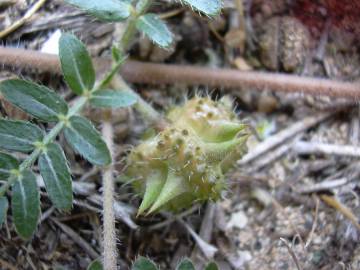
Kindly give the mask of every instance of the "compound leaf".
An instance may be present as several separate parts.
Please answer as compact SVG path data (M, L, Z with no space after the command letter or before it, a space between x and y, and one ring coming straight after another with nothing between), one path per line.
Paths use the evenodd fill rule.
M0 151L0 180L4 180L8 179L11 173L11 169L12 170L18 169L19 165L17 159L10 155L5 153L1 153Z
M65 137L67 141L72 147L74 150L80 154L91 163L95 165L107 165L111 162L111 158L110 153L105 143L102 139L100 134L95 128L90 121L82 117L78 116L72 116L69 121L69 126L66 127L64 131Z
M69 86L75 93L80 95L85 91L90 90L93 88L95 80L95 73L92 61L86 48L84 44L72 34L66 33L61 36L59 43L59 53L61 64L62 70L66 81Z
M113 90L101 90L94 93L90 100L91 105L95 107L106 108L121 108L130 106L134 104L137 100L136 96L125 92Z
M172 34L169 30L165 23L165 22L160 19L154 14L149 13L141 16L137 19L136 26L139 31L141 31L147 35L151 40L157 44L162 47L167 47L171 44L172 40Z
M46 146L46 150L40 155L39 160L40 173L43 179L48 193L50 198L56 207L62 210L69 210L72 206L72 201L73 197L72 190L72 182L71 175L64 152L58 144L54 143L51 143Z
M130 8L131 6L129 1L113 0L100 0L102 1L94 0L64 0L68 3L75 6L80 9L96 17L101 20L110 22L121 21L125 19L130 16Z
M15 183L12 188L12 210L13 218L15 226L17 232L22 238L27 239L31 237L36 229L40 213L40 195L36 180L36 176L30 170L25 170Z
M62 114L62 115L66 115L68 110L68 106L64 100L52 90L44 86L39 85L29 81L17 79L9 79L1 82L0 86L0 90L8 101L26 112L31 115L43 121L53 122L58 121L58 116Z
M34 145L35 142L42 141L43 137L43 132L40 128L35 125L28 122L0 119L0 148L14 151L25 152L25 153L34 150L35 146Z

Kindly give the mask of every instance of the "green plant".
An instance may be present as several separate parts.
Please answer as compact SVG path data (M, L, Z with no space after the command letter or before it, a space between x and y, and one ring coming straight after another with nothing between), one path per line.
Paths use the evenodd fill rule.
M142 215L147 209L149 214L162 208L177 210L190 206L194 201L217 200L220 196L226 185L224 174L246 150L247 134L241 134L247 127L236 119L236 115L232 111L231 102L225 97L218 101L214 101L209 98L196 97L175 108L168 113L167 117L170 123L165 129L155 136L144 141L131 152L128 158L128 165L127 174L137 192L143 195L143 200L137 213Z
M14 224L19 235L25 239L31 238L39 221L40 209L40 195L33 166L37 162L40 174L43 178L48 196L57 208L68 212L72 206L72 185L71 172L63 150L55 140L62 131L68 144L78 153L95 166L103 166L104 198L104 258L103 263L105 269L116 269L116 260L114 224L112 201L113 196L112 141L111 114L105 110L106 119L103 125L104 140L89 120L80 115L83 108L88 105L109 110L133 105L151 123L156 123L162 117L124 82L114 91L110 86L119 85L118 71L125 59L127 49L137 31L144 33L155 43L163 48L169 46L174 38L165 23L154 14L147 12L153 0L140 0L135 2L130 0L65 0L69 3L106 22L114 22L127 21L124 33L112 47L113 63L108 72L101 80L97 81L91 59L84 45L72 34L62 34L59 44L59 53L63 75L67 84L78 97L71 107L53 90L26 80L16 79L7 80L0 83L0 92L7 101L31 115L37 121L29 122L0 119L0 148L11 153L0 152L0 159L0 224L5 221L8 208L8 198L11 194L11 206ZM145 197L139 210L139 214L151 207L150 212L158 210L171 202L174 209L185 207L195 200L216 199L224 187L224 173L233 162L229 159L239 156L238 145L244 145L247 136L237 136L244 126L236 120L231 111L229 104L223 101L217 102L206 99L197 98L172 111L168 116L171 124L155 138L163 136L166 142L167 132L171 140L163 146L166 151L173 147L180 147L188 143L192 145L187 151L179 151L190 159L194 158L194 164L190 164L197 177L191 178L191 171L187 167L188 160L182 159L179 154L166 165L169 171L178 165L184 167L172 177L165 177L165 172L161 164L148 162L145 169L155 176L164 173L154 186L152 180L146 181L134 182L134 187L141 193L145 193ZM206 16L213 16L220 12L222 0L184 0L180 1ZM197 114L198 102L203 102L221 113L220 118L210 116L211 112L198 119L192 119L191 113ZM141 149L149 147L150 139L139 146L130 156L129 161L137 161ZM156 200L156 195L152 190L160 185L172 196L162 195ZM158 144L154 158L163 156L161 143L157 140ZM20 163L16 157L16 151L28 154ZM34 124L40 122L46 123L47 132ZM172 200L179 195L184 195L181 203ZM199 185L199 191L188 192L188 188L195 188ZM207 128L215 128L219 131L207 133ZM181 179L181 184L165 179ZM195 182L190 185L185 183L187 178ZM195 155L190 158L189 151L196 151ZM89 267L99 267L99 261ZM182 133L182 137L171 136ZM130 176L136 176L130 169ZM176 121L175 117L183 120Z
M6 119L0 119L0 147L4 150L29 154L21 163L11 154L0 152L0 178L5 181L0 189L0 221L4 221L8 206L8 201L5 195L10 187L12 191L12 197L11 204L14 224L18 234L24 238L31 237L36 228L40 213L40 196L35 174L32 170L34 163L38 160L39 170L45 184L48 195L56 207L61 210L68 211L72 206L72 186L71 173L61 146L55 142L58 135L63 131L66 140L74 150L94 165L105 166L111 163L111 159L109 151L101 136L90 121L78 114L87 103L95 107L106 108L116 108L130 106L136 102L136 96L126 92L102 89L111 72L95 87L95 74L91 60L85 47L74 35L66 34L61 36L59 51L62 68L66 82L73 91L80 96L71 108L55 91L27 80L11 79L1 82L0 90L4 98L39 121L48 123L48 127L53 126L48 132L29 122Z

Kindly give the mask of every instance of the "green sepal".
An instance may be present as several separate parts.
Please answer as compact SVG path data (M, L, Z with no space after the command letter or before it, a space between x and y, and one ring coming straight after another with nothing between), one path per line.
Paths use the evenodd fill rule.
M195 128L198 133L205 141L210 142L224 142L233 139L238 133L246 128L246 125L244 124L233 121L219 120L211 121L204 123L194 123L193 127Z
M155 202L153 204L148 212L148 214L152 213L158 210L167 203L171 200L184 193L187 191L186 183L187 183L185 179L180 175L178 175L170 169L165 183L161 190L161 191Z
M231 153L246 143L248 136L243 136L229 141L217 143L204 143L203 146L204 152L206 156L207 161L210 163L217 163L222 161Z
M160 169L149 174L149 176L146 181L146 184L145 191L141 205L139 207L137 215L140 215L144 213L144 211L148 209L154 202L159 196L161 190L164 185L166 179Z

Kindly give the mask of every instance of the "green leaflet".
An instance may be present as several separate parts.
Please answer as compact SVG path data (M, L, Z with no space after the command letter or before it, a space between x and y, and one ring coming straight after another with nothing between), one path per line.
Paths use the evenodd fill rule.
M165 23L154 14L149 13L142 16L137 19L136 26L138 30L146 34L151 40L157 44L162 47L167 47L171 44L173 37L172 39L172 34L169 30Z
M74 116L70 118L70 126L66 127L64 131L65 137L67 141L72 147L74 150L80 154L91 163L95 165L106 165L110 164L111 160L110 153L105 143L102 139L100 134L95 128L90 121L82 117L78 116Z
M185 3L192 7L192 8L204 13L205 14L211 16L213 16L217 14L221 11L222 5L222 0L210 0L212 1L206 0L183 0Z
M103 270L103 267L101 262L98 258L97 260L92 261L88 267L87 270Z
M195 268L193 264L189 259L186 258L182 260L177 267L176 270L195 270Z
M137 99L135 95L128 93L120 91L112 90L101 90L94 93L90 100L91 105L95 107L106 108L121 108L130 106L137 102Z
M26 239L30 238L33 234L36 228L38 221L40 213L40 196L39 191L34 173L26 169L22 174L22 175L15 183L12 188L12 200L11 204L14 224L17 232L22 238Z
M83 43L72 34L64 33L61 37L59 43L59 55L61 63L62 70L66 81L69 86L75 93L79 95L86 91L90 90L93 88L95 80L95 72L92 63L91 59L87 50ZM85 1L88 2L95 2L93 1ZM102 1L98 3L104 3Z
M133 265L131 269L134 270L158 270L157 266L150 260L144 257L141 256L137 258Z
M0 197L0 229L6 217L7 212L8 208L8 201L6 197Z
M43 132L40 128L35 125L28 122L20 121L14 121L10 120L0 119L0 148L14 151L25 152L29 152L35 149L34 142L42 141L43 137Z
M210 263L206 266L204 270L219 270L219 269L216 263L212 262Z
M84 11L96 17L101 20L110 22L121 21L125 19L130 16L130 1L120 0L100 0L102 1L94 0L64 0L68 3L75 6Z
M58 144L54 143L47 144L47 146L45 151L40 155L39 160L40 173L43 179L48 193L52 201L56 207L62 210L69 210L72 206L72 201L73 197L72 190L72 182L71 175L64 152Z
M62 114L62 115L66 115L68 111L68 107L65 101L58 95L55 92L44 86L39 85L29 81L17 79L4 80L0 85L0 90L3 94L6 99L13 104L31 115L43 121L47 121L52 122L58 121L58 116Z
M12 156L11 155L0 152L0 180L5 180L9 178L11 171L18 168L19 164L17 160L17 159Z

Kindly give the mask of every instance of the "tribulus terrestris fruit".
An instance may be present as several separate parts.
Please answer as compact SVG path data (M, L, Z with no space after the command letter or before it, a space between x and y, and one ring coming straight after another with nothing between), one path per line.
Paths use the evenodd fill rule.
M194 201L215 200L221 197L226 187L226 181L225 174L246 151L246 142L248 137L247 126L239 121L232 109L232 104L227 96L215 102L208 97L195 97L181 106L173 108L167 115L170 123L165 129L155 136L144 141L130 152L128 159L128 166L126 174L130 177L134 188L143 198L137 214L152 213L160 209L177 210L189 207Z

